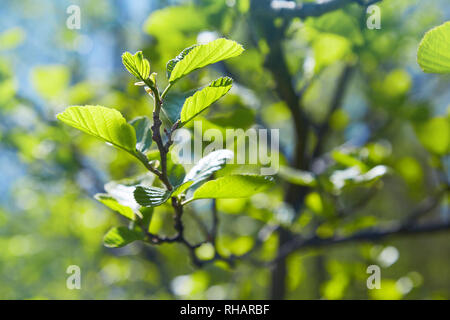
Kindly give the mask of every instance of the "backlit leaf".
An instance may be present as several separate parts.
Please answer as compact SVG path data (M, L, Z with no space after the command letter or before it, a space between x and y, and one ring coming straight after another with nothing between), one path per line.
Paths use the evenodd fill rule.
M185 192L193 183L193 181L188 181L181 184L181 185L176 188L172 195L173 196L177 196Z
M68 108L63 112L57 115L58 119L63 122L84 132L94 136L107 142L134 155L136 148L136 138L134 128L129 124L128 124L119 111L101 106L73 106Z
M171 192L167 190L155 187L137 187L134 192L134 195L136 202L145 207L153 207L158 206L162 204L168 200L171 195Z
M123 53L122 57L122 61L127 70L138 79L144 80L148 78L150 74L150 65L148 60L143 57L142 51L138 51L133 55L128 52Z
M223 77L216 80L212 82L209 86L204 88L197 92L192 96L187 99L184 104L181 111L181 120L182 124L184 124L192 119L206 109L213 103L215 102L228 92L231 88L233 82L231 78L227 77Z
M169 81L172 83L184 76L195 70L220 61L240 55L244 50L241 45L231 40L221 38L202 45L198 45L192 48L185 54L183 58L172 66L170 66L172 69L170 74Z
M427 32L423 38L419 46L417 57L418 62L423 71L429 73L450 73L450 21L449 21Z
M204 184L195 191L193 197L194 199L211 198L221 199L232 198L245 198L264 191L274 184L271 178L266 176L248 175L231 175L219 178L215 180L209 181Z
M193 49L198 45L194 45L192 46L187 48L182 51L178 56L173 59L169 60L166 66L166 72L167 78L170 78L172 72L176 64L180 61Z
M110 229L104 237L103 242L106 247L122 247L134 241L139 240L143 240L144 238L143 234L139 232L129 229L125 227L117 227Z
M136 134L136 138L137 142L136 145L136 149L141 152L144 153L149 149L152 143L152 133L150 127L150 121L147 117L143 116L145 117L139 117L134 119L129 123L134 127Z
M134 220L135 216L133 210L129 207L122 205L115 199L111 196L107 194L96 194L95 197L97 200L106 206L122 215L123 216L130 220Z
M233 152L229 150L224 149L222 150L217 150L210 153L199 161L187 174L184 179L184 182L191 181L195 183L200 182L208 178L215 172L219 170L225 166L226 161L233 158Z

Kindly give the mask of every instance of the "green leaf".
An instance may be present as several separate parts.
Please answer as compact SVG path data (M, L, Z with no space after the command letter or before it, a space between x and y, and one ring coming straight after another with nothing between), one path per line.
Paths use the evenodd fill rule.
M181 111L185 101L189 96L193 95L197 91L193 90L189 90L189 92L185 92L181 93L177 92L172 92L165 97L164 102L163 109L163 114L169 121L172 125L180 119Z
M228 77L224 77L218 79L214 81L208 86L197 92L192 96L187 99L184 104L181 111L181 121L183 125L205 110L212 104L218 100L224 95L231 89L233 80Z
M170 66L172 68L170 73L169 82L173 83L177 80L195 70L222 60L238 56L244 51L243 47L239 44L231 40L220 38L206 44L200 45L186 49L184 49L189 51L176 63Z
M255 122L255 111L250 108L243 105L239 103L233 108L228 108L231 106L227 105L227 111L223 113L223 111L208 118L209 122L217 126L224 128L237 128L246 130L252 126ZM271 121L274 117L273 113L270 116Z
M182 183L182 184L175 188L175 190L172 194L172 196L177 196L185 192L193 183L193 181L189 181Z
M123 216L130 220L134 220L135 216L133 210L129 207L125 206L121 204L115 199L111 196L107 194L96 194L94 198L109 208L117 212Z
M150 65L148 60L143 57L142 51L138 51L133 55L128 52L123 53L122 57L122 61L127 70L133 75L137 78L141 80L145 80L149 77L150 73Z
M108 195L116 199L118 203L124 206L129 207L135 212L139 211L140 205L134 200L134 191L137 185L146 186L150 186L153 181L154 180L150 180L155 176L146 175L134 180L126 179L119 181L112 181L107 183L104 187Z
M429 151L438 155L444 155L449 152L450 146L450 122L449 118L443 117L436 117L429 120L424 123L419 124L415 127L415 131L420 141L425 148Z
M136 151L136 138L134 128L129 124L128 124L119 111L101 106L73 106L66 109L64 112L57 115L58 119L63 122L84 132L94 136L107 142L134 155Z
M139 186L134 190L134 195L136 202L145 207L153 207L158 206L162 204L168 200L171 195L171 192L167 190L155 187L143 187Z
M245 198L261 192L269 188L273 183L272 178L266 176L248 175L229 175L231 176L226 176L207 182L201 186L194 192L193 199L212 198L220 199L235 198Z
M172 72L176 64L184 58L190 51L196 47L197 47L197 45L193 45L193 46L187 48L182 51L178 56L173 59L169 60L166 66L166 72L167 78L170 78Z
M311 172L305 171L300 170L284 166L281 166L278 174L281 177L285 180L293 184L295 184L305 186L316 186L317 182L315 176Z
M134 128L136 133L136 139L137 141L136 145L136 149L141 152L144 153L148 151L152 143L152 134L150 126L150 121L148 117L142 116L144 117L139 117L132 120L130 123Z
M423 38L419 46L417 57L418 62L423 71L429 73L450 73L450 21L428 31Z
M219 170L225 166L227 160L233 158L233 152L226 149L217 150L210 153L206 156L201 159L188 173L184 178L184 182L191 181L195 184L205 180L211 176L215 172Z
M115 227L110 229L104 237L103 242L106 247L114 247L112 248L122 247L134 241L139 240L143 240L144 238L143 234L139 232L129 229L125 227Z
M185 174L185 170L183 166L172 159L172 154L168 152L167 157L167 173L170 183L174 186L178 186L182 184L184 180Z

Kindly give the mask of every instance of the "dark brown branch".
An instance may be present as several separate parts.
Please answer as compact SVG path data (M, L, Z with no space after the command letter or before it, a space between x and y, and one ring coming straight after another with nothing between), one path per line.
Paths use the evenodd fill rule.
M162 122L159 117L159 112L155 111L153 113L153 124L151 128L152 132L152 138L156 143L160 152L161 166L161 175L159 176L160 180L164 183L168 190L172 190L172 186L167 176L167 153L164 146L160 132L160 129Z
M167 141L164 146L164 149L166 153L168 153L171 145L173 144L173 139L172 137L174 132L178 127L180 123L180 120L177 120L169 130L164 130L167 136Z
M273 264L278 260L284 258L295 251L322 247L326 246L329 247L340 244L352 242L374 242L382 240L388 237L399 236L413 235L437 232L450 230L450 223L435 222L426 224L413 226L395 225L388 227L364 231L348 236L336 237L323 239L316 236L307 239L297 238L291 242L283 246L279 252L277 257L268 264Z
M168 190L172 190L173 188L168 178L167 173L167 154L169 150L170 144L166 147L163 142L160 129L162 124L162 122L160 118L160 114L163 102L160 95L157 85L151 81L147 79L142 79L148 87L146 90L150 93L154 100L153 123L151 128L152 132L152 139L157 145L158 149L160 153L161 165L161 173L158 177ZM165 90L164 94L167 92Z
M160 245L166 243L179 243L183 245L188 249L192 259L193 263L198 266L203 266L203 261L198 259L196 255L195 250L205 243L207 241L200 242L196 244L192 244L185 238L184 233L184 226L182 220L183 211L183 207L180 202L176 197L172 197L172 206L174 209L174 227L176 231L176 235L168 237L161 236L145 231L147 238L147 242L154 245ZM145 228L142 229L145 230Z
M404 235L446 230L450 229L450 223L430 223L426 225L419 225L415 224L419 218L435 209L438 205L441 199L448 191L448 187L436 192L435 196L425 199L416 209L411 212L403 222L395 224L389 227L371 229L359 232L349 236L345 236L322 239L315 235L306 239L300 236L298 236L281 247L277 256L272 263L284 258L296 250L311 248L324 246L328 246L355 241L377 241L389 236L400 235Z
M329 132L330 126L330 121L332 114L342 106L342 102L352 74L355 67L353 66L347 65L342 72L338 80L337 86L334 91L328 111L324 121L319 126L317 130L317 143L314 149L312 157L314 159L319 156L322 151L325 140L324 137Z
M275 17L268 17L263 13L270 9L270 1L266 0L252 0L251 6L252 21L257 27L260 34L267 42L269 51L266 57L264 65L272 75L275 83L275 90L278 95L287 105L291 112L297 140L293 158L292 165L297 168L306 168L306 160L305 153L310 121L304 113L300 103L300 97L296 92L293 84L293 80L287 65L281 42L284 37L285 27L275 27L274 22Z

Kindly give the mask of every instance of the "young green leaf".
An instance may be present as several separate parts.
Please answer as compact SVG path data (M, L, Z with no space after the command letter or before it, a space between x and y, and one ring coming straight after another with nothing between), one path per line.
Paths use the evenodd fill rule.
M134 155L136 150L136 137L134 129L130 124L128 124L119 111L101 106L89 106L73 106L68 108L63 112L57 115L58 119L63 122L84 132L94 136L107 142Z
M174 186L178 186L182 184L184 180L185 174L186 176L185 170L183 166L172 159L172 154L168 152L167 157L167 173L170 183Z
M143 234L139 232L129 229L125 227L115 227L110 229L104 237L103 242L106 247L114 247L112 248L122 247L134 241L139 240L143 240L144 238Z
M155 187L142 187L138 186L134 191L134 195L136 202L145 207L153 207L158 206L162 204L168 200L171 195L171 192L167 190Z
M129 207L135 212L136 212L140 209L140 205L135 201L134 196L134 191L137 186L151 186L154 180L154 176L149 174L145 174L138 177L134 179L125 179L118 181L111 181L107 183L104 187L107 194L117 200L118 203L124 206Z
M171 70L169 80L170 84L184 76L195 70L222 60L238 56L244 51L243 47L239 44L231 40L220 38L206 44L200 45L186 49L188 51L183 54L183 52L176 58L181 57L179 61L175 63L171 63L169 67Z
M224 95L231 89L233 80L228 77L224 77L216 80L212 82L209 86L204 88L197 92L192 96L187 99L184 104L181 111L181 125L183 125L205 110L212 104L218 100Z
M450 73L450 21L449 21L427 32L420 43L417 56L418 62L423 71L429 73Z
M121 204L115 199L111 196L107 194L97 194L96 193L95 198L96 199L100 202L114 211L118 212L120 214L130 220L134 220L135 219L135 215L133 211L130 207L125 206Z
M133 55L128 52L123 53L122 57L122 61L127 70L133 75L140 80L145 80L149 77L150 73L150 65L148 60L143 57L142 51L138 51Z
M184 182L191 181L195 184L205 180L211 176L215 172L219 170L225 166L227 160L233 159L233 152L226 149L217 150L210 153L206 156L201 159L188 173L184 178Z
M162 114L167 118L172 125L180 119L181 111L184 104L185 100L196 92L196 90L190 90L182 93L178 92L173 92L164 98L164 106L162 110L163 112Z
M174 197L179 195L185 192L193 183L193 181L189 181L182 183L182 184L175 188L175 190L172 194Z
M182 51L178 56L173 59L169 60L166 66L166 72L167 78L170 78L172 72L176 64L184 58L190 51L196 47L197 47L197 45L193 45L193 46L187 48Z
M136 149L141 152L144 153L148 151L152 143L152 133L150 127L150 121L148 117L142 116L144 117L139 117L132 120L130 123L134 128L136 133L136 138L137 142L136 145Z
M251 175L229 175L231 176L226 176L213 180L207 182L201 186L194 192L193 199L212 198L220 199L233 198L245 198L266 190L273 184L272 178L263 176Z

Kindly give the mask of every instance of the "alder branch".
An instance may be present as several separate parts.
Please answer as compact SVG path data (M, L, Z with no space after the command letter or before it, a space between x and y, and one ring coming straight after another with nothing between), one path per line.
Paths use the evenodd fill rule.
M325 137L328 133L330 129L330 121L332 116L335 111L339 109L342 105L343 100L352 75L355 68L355 66L351 65L345 65L344 69L339 77L338 82L334 91L327 114L324 120L318 127L316 132L317 136L317 143L315 147L312 155L312 159L314 159L320 155L322 151L324 142L325 142Z
M436 192L434 196L426 199L401 222L392 225L388 227L364 230L348 236L340 236L322 239L316 235L306 239L298 235L289 242L281 247L275 259L268 264L276 263L279 259L283 259L293 252L299 250L314 248L325 246L331 246L344 243L359 241L367 241L372 242L381 240L387 237L426 233L437 231L441 231L450 230L450 222L436 222L420 225L416 224L417 219L432 211L437 207L443 196L447 194L449 190L448 186Z
M152 139L157 145L160 154L161 164L161 174L158 176L164 184L168 190L172 190L173 188L168 178L167 173L167 154L169 148L164 145L161 134L160 130L162 123L160 117L160 113L163 102L160 96L159 91L156 85L147 81L146 83L149 87L153 95L154 102L153 119L153 124L151 128L152 132Z
M141 160L151 172L155 173L168 190L173 190L173 187L168 177L167 170L167 157L170 147L173 143L172 136L173 132L178 128L179 122L178 120L169 130L165 129L164 130L167 140L165 144L161 135L161 128L162 122L160 118L160 114L163 104L163 99L170 88L170 84L160 96L158 86L153 82L144 80L144 81L148 87L148 91L153 98L154 102L153 119L153 123L151 128L152 132L152 139L157 145L160 154L161 164L161 171L158 170L152 167L145 156L145 160ZM188 248L194 264L201 266L200 260L196 256L195 250L206 242L201 242L196 244L192 244L185 238L184 231L184 226L182 221L183 209L181 202L181 200L176 197L171 197L171 203L174 210L174 228L176 231L176 235L168 237L156 235L150 232L142 224L141 226L144 231L147 238L146 241L151 244L158 245L165 243L173 243L178 242ZM138 222L142 223L142 219Z
M384 239L388 237L399 236L413 235L437 232L450 230L450 223L434 222L421 225L409 226L407 227L401 224L395 225L388 227L377 229L373 229L356 233L349 236L336 237L323 239L316 236L306 239L302 239L298 238L287 244L282 247L277 257L268 264L274 264L278 259L283 259L295 251L322 247L326 246L329 247L340 244L352 242L376 242Z
M292 77L288 68L282 44L286 26L278 28L274 26L274 21L275 17L267 16L266 12L270 10L271 0L252 0L250 12L252 20L262 37L267 41L269 52L267 53L264 65L272 75L275 83L275 90L281 100L285 102L291 112L296 136L296 144L292 162L292 166L305 169L306 163L305 153L310 121L304 112L300 102L300 97L295 90Z
M213 226L211 232L206 235L206 240L193 244L188 241L184 234L184 225L182 220L183 212L183 205L181 200L176 197L172 197L171 202L174 212L174 228L177 232L172 236L162 236L149 232L140 219L139 223L146 236L145 242L155 245L160 245L166 243L179 243L185 246L189 251L192 261L196 266L200 267L206 264L219 260L224 261L234 266L235 257L233 255L226 257L217 252L216 242L218 221L217 210L214 204L213 215ZM161 170L154 168L148 161L147 157L144 154L141 160L147 168L150 171L157 175L158 177L168 190L174 190L167 174L167 155L173 142L172 135L179 125L180 121L175 122L169 130L163 128L166 135L166 140L165 144L161 135L161 128L162 122L160 118L160 114L163 104L163 100L171 85L169 85L160 96L159 90L156 84L149 81L145 81L148 87L148 91L154 99L153 124L151 128L152 132L152 139L157 145L160 154L161 164ZM206 243L210 243L214 246L215 254L211 259L203 260L199 259L196 254L196 249Z

